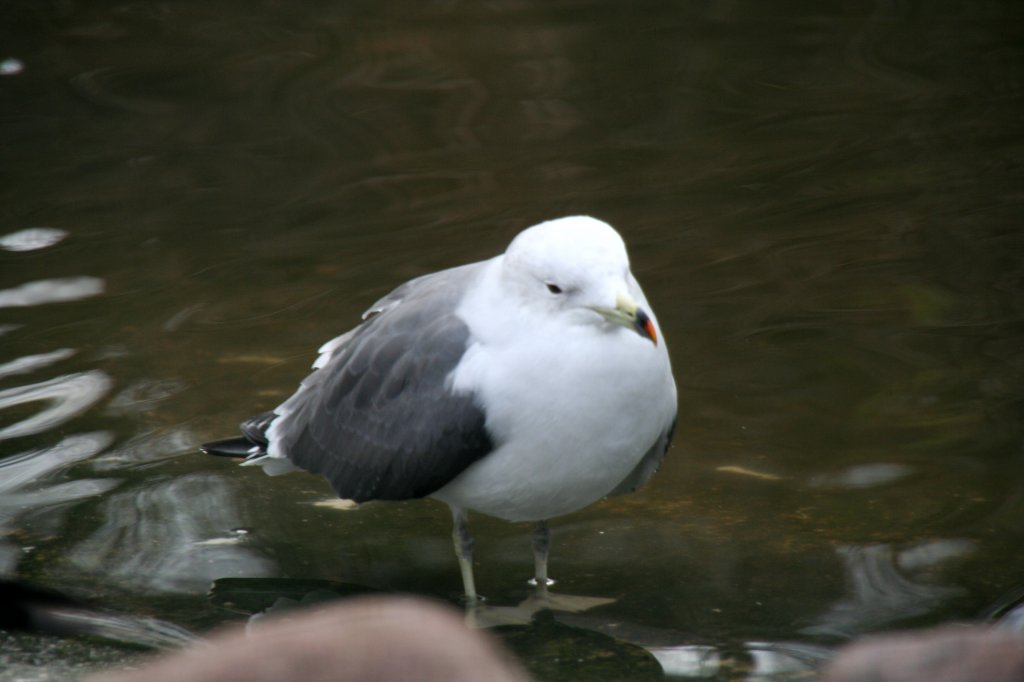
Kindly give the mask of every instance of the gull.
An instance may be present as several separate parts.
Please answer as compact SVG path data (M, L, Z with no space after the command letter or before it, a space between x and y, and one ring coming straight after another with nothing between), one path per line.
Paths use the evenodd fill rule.
M477 601L467 512L473 511L515 522L533 522L534 586L548 584L549 519L574 512L605 497L635 490L653 475L671 442L677 413L676 389L668 354L659 324L631 270L625 244L614 227L588 216L573 216L543 222L518 233L503 254L483 261L428 274L401 285L367 310L360 325L321 346L313 371L285 403L240 424L241 436L203 444L205 453L246 458L244 464L261 466L272 475L300 469L324 475L339 497L358 502L432 497L449 505L453 519L453 538L467 602Z

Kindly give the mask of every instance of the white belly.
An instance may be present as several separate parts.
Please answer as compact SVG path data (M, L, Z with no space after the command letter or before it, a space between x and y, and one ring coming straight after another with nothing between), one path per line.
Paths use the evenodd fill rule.
M534 450L506 446L500 448L472 466L432 496L449 504L512 521L534 521L567 514L593 503L608 494L632 469L644 453L564 449L557 452Z
M676 412L675 390L666 350L628 330L619 328L602 335L585 329L577 333L563 329L556 343L514 344L500 348L472 347L454 376L453 386L474 391L481 399L487 415L487 426L500 446L432 495L443 502L513 521L541 520L575 511L605 496L628 475L669 426Z

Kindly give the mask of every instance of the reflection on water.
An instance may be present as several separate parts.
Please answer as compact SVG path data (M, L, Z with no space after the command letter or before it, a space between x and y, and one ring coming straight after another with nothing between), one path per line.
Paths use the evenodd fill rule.
M832 656L828 648L789 643L749 642L736 651L724 651L712 646L698 645L685 645L674 647L655 647L648 649L658 661L667 676L693 678L715 678L740 679L756 682L763 680L806 680L813 677L815 671Z
M0 61L0 76L11 76L19 74L23 71L24 67L23 63L19 60L14 58L8 58Z
M905 478L913 472L912 468L904 464L888 463L876 463L853 466L837 474L824 474L813 477L810 482L810 486L822 488L866 488L893 483Z
M0 364L0 378L10 375L29 373L63 360L73 355L75 350L67 348L63 348L54 351L22 357Z
M26 229L0 236L0 249L14 252L33 251L49 247L58 243L68 236L67 231L54 228L42 227Z
M35 402L46 401L48 405L36 413L0 430L0 441L40 433L54 428L90 408L110 390L112 383L110 377L99 369L75 374L60 376L53 379L0 391L0 410Z
M93 456L105 449L113 440L112 434L105 432L96 432L67 437L53 447L37 449L5 457L0 464L3 475L0 479L0 490L5 496L30 483L34 483L51 475L57 470Z
M418 274L492 255L526 224L559 215L590 212L622 228L637 272L661 317L680 382L680 434L661 471L639 495L611 500L556 523L553 567L564 591L615 599L578 620L537 618L501 634L544 679L580 679L580 659L593 680L623 652L628 678L663 669L711 679L778 678L805 664L808 676L820 645L868 630L975 618L1021 589L1024 498L1020 396L1024 383L1021 100L1024 95L1020 2L841 5L717 0L701 3L513 2L218 4L182 0L171 5L103 1L44 5L6 13L0 104L10 110L0 135L0 517L0 570L130 602L131 608L185 620L206 604L205 626L222 618L221 604L205 602L207 582L233 575L345 580L447 598L452 565L448 520L430 505L368 505L342 516L313 505L328 493L313 477L269 479L195 454L195 443L222 435L260 403L270 409L294 389L322 340L342 332L387 289ZM524 598L521 531L478 518L482 577L497 607Z
M693 677L704 678L714 676L720 672L722 665L722 655L716 647L701 645L681 645L674 647L653 647L649 649L667 675L683 677Z
M87 574L102 572L111 578L119 589L160 593L203 593L215 579L227 576L262 576L272 571L274 565L244 546L242 537L229 533L227 529L238 526L232 486L217 476L197 473L135 489L117 492L104 500L100 511L101 524L86 537L75 544L68 557L75 569Z
M666 676L674 677L760 681L771 680L800 680L813 679L814 674L834 653L830 647L797 642L744 641L719 645L693 643L694 635L683 630L676 631L656 628L620 620L555 612L554 617L557 622L576 629L591 630L614 638L617 642L641 648L654 658Z
M0 459L0 539L15 530L17 518L31 511L56 507L78 500L88 499L108 491L117 485L117 480L80 478L62 482L55 480L55 475L68 466L96 455L111 443L113 436L105 431L68 436L54 446L26 451ZM16 548L0 540L0 575L13 574L22 555Z
M97 471L114 471L179 456L183 453L189 451L200 438L188 428L172 428L170 429L155 429L132 437L93 460L92 465Z
M216 578L228 576L253 576L270 575L273 571L273 563L245 547L241 536L227 532L237 525L233 487L219 476L204 474L190 474L138 489L117 491L105 499L101 508L102 524L84 538L76 542L69 552L68 559L77 571L87 574L104 574L120 589L158 593L203 593Z
M940 609L945 603L963 593L962 589L944 584L934 571L950 560L965 557L974 549L974 543L964 540L948 540L933 542L899 551L890 546L841 547L837 551L843 560L847 576L848 594L818 619L818 623L803 629L806 634L849 637L856 633L870 631Z
M151 409L172 396L184 390L185 386L182 382L173 380L140 379L118 392L107 404L105 409L109 412L117 414L124 414L141 412Z
M10 289L0 290L0 308L9 307L24 307L50 303L81 300L103 293L105 286L103 280L95 277L82 276L75 277L41 280L27 283Z

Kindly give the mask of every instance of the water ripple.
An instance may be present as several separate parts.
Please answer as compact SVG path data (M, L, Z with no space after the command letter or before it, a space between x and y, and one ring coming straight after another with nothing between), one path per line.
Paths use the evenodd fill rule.
M88 498L94 498L116 487L121 482L115 479L80 479L62 483L44 486L27 492L5 494L0 504L0 522L7 523L13 518L28 511Z
M3 473L0 483L0 493L6 494L11 492L71 464L92 457L110 445L113 439L112 435L105 431L93 432L68 436L52 447L30 450L0 460L0 469Z
M30 511L96 496L106 492L118 485L119 481L115 479L81 479L52 484L43 480L76 463L89 459L109 446L113 440L113 435L105 430L68 436L54 446L26 451L0 460L0 536L9 529L9 524L17 517ZM12 569L19 556L8 551L6 557L0 557L0 568ZM0 556L8 545L0 542Z
M50 380L0 391L0 410L37 401L52 401L49 406L37 413L0 430L0 440L36 434L54 428L85 411L110 390L113 382L107 374L98 369L85 372L60 376Z
M12 375L29 373L56 363L72 356L77 351L69 348L62 348L50 352L30 355L19 358L0 364L0 378Z
M942 584L930 575L948 561L965 556L974 550L974 543L960 539L934 541L900 551L889 545L851 546L841 547L837 550L844 563L847 575L849 594L819 618L817 623L804 629L804 634L843 636L880 628L888 624L929 613L939 608L942 604L963 593L963 588Z
M869 463L846 468L838 473L822 474L812 477L809 483L811 487L820 488L854 489L859 488L870 488L893 483L903 480L913 473L913 468L907 465L898 463Z
M12 252L22 252L43 249L55 245L68 236L68 232L60 229L47 227L36 227L26 229L0 236L0 248Z
M185 427L171 427L167 429L158 429L137 435L90 463L96 471L118 470L179 456L183 453L194 452L196 444L200 439L195 433Z
M112 414L126 414L137 413L152 409L165 400L187 388L182 382L175 380L140 379L119 392L112 398L107 406L106 411Z
M102 511L105 521L95 532L77 544L70 554L70 561L87 574L102 574L120 587L168 593L192 593L204 591L213 580L228 575L262 576L272 573L272 563L240 545L237 538L225 536L226 530L239 526L233 491L222 478L208 474L191 474L148 487L119 492L104 501Z
M39 280L8 289L0 290L0 308L7 307L25 307L49 303L80 300L101 294L105 289L105 281L99 278L87 276L59 278Z

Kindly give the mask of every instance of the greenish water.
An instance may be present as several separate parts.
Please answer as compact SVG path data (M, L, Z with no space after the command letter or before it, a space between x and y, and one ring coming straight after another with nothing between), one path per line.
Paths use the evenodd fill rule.
M238 420L283 401L305 374L319 344L350 327L376 298L412 276L494 255L522 228L547 217L587 212L618 226L664 330L678 379L681 411L676 441L659 475L637 495L603 502L553 523L552 572L562 592L617 599L583 614L542 614L532 625L499 629L501 638L542 679L658 679L673 651L678 669L719 679L788 679L824 650L861 633L978 618L1024 588L1024 231L1024 7L1015 2L696 3L520 2L479 3L5 3L0 13L0 246L0 568L3 574L200 631L243 616L208 593L213 581L242 578L271 595L327 580L340 593L373 589L453 599L460 589L446 508L431 501L369 505L350 513L316 505L330 492L312 475L275 478L196 454L199 441L231 434ZM528 528L476 516L477 581L491 604L515 604L526 596L531 566ZM67 665L117 660L113 652L0 637L0 652L19 674L60 679ZM4 238L40 226L54 231Z

